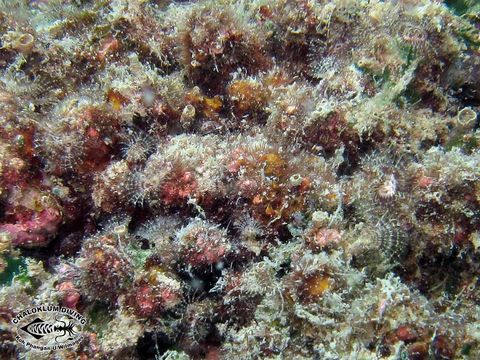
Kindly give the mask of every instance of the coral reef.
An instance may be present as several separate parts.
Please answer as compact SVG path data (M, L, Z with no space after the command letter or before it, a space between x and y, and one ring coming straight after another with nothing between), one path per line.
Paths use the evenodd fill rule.
M480 7L474 0L205 0L194 2L151 0L0 0L0 354L2 359L406 359L480 359ZM24 309L43 304L64 306L80 312L87 320L80 343L69 349L42 352L27 348L15 340L17 330L11 320Z

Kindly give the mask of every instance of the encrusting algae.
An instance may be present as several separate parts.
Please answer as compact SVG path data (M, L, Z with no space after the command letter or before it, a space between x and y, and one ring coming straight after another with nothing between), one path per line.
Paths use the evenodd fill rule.
M480 8L476 0L204 0L192 2L153 0L0 0L0 353L2 359L392 359L480 359L480 131ZM79 343L67 349L43 351L28 348L16 340L17 333L30 336L11 321L23 310L42 305L59 305L75 310L87 319Z

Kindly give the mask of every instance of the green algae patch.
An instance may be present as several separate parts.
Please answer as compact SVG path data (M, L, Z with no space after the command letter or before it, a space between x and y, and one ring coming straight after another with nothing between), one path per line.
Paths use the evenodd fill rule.
M7 265L5 270L0 274L0 285L9 285L14 278L18 281L24 284L30 282L30 278L26 270L26 264L24 259L20 257L19 258L15 258L8 256L6 260Z
M86 328L96 333L101 337L105 331L109 323L112 318L112 316L106 304L99 301L96 301L90 309L88 310L87 314L88 324Z
M450 8L452 9L455 14L459 15L463 15L468 13L472 13L480 11L480 4L475 0L445 0L445 4Z

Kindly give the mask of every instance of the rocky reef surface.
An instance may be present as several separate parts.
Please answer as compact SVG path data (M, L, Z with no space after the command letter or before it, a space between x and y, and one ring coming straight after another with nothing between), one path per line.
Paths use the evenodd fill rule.
M480 5L475 0L239 0L195 1L129 0L0 0L0 358L5 359L392 359L480 359ZM44 304L73 308L87 319L81 343L67 350L42 352L25 348L14 339L17 330L10 320L24 309Z

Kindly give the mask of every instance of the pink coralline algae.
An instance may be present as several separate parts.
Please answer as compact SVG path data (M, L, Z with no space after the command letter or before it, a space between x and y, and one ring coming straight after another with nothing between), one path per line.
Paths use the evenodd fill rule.
M133 294L132 304L135 310L139 315L148 317L157 315L178 305L182 300L182 296L179 285L180 283L163 275L161 279L153 278L151 277L156 275L151 275L148 282L143 281L135 286Z
M75 287L73 283L69 281L68 281L60 283L56 287L56 288L61 294L61 301L63 305L67 307L72 309L76 309L78 305L81 296L79 292Z
M340 242L342 235L340 231L336 229L321 228L315 233L311 243L315 247L321 248L334 247Z
M162 187L161 193L161 197L163 201L166 205L175 204L173 203L183 202L190 197L193 197L195 191L197 187L197 183L191 171L185 171L185 172L172 177L171 180L165 182L165 183Z
M202 222L195 222L190 224L179 232L177 236L181 247L182 256L185 262L186 263L194 267L216 264L222 261L231 248L231 246L224 231L215 227L210 224Z
M13 224L12 223L0 225L0 232L5 232L10 238L13 245L17 246L34 247L47 245L57 231L59 226L62 221L62 217L60 211L54 208L47 208L38 213L35 213L26 219L22 219Z

